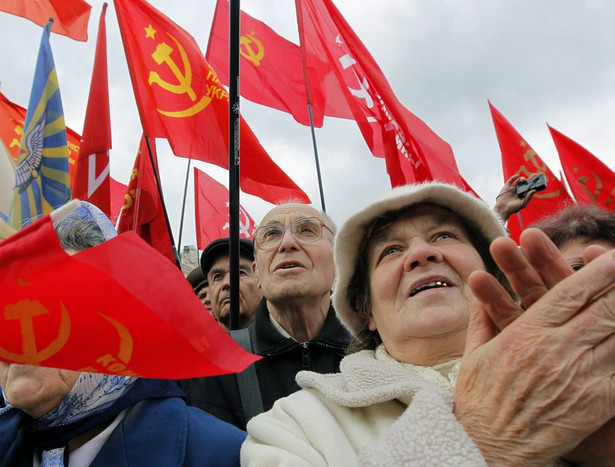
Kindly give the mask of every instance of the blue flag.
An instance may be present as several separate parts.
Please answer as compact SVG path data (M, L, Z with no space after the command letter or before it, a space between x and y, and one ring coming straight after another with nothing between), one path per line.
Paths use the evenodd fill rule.
M66 203L71 196L66 131L59 88L55 67L49 41L50 21L43 31L30 98L23 130L15 173L15 183L11 200L10 223L14 228L19 229L31 223L41 216Z

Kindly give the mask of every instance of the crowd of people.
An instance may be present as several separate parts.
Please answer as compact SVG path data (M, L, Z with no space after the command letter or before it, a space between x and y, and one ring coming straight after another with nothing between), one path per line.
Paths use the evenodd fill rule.
M615 394L612 390L615 366L615 212L583 204L567 207L522 232L518 245L506 235L505 220L532 200L533 190L519 198L512 188L521 180L515 176L506 182L492 210L481 200L453 186L434 182L399 187L350 216L338 231L329 216L310 206L291 202L277 206L265 215L251 241L240 241L239 330L228 331L238 344L262 358L241 373L173 381L104 375L0 362L0 381L5 403L0 412L0 465L248 465L252 466L443 465L615 465ZM230 328L229 239L217 239L202 252L200 266L186 277L205 307L222 327ZM86 203L54 226L68 254L99 244L116 235L109 221L93 206ZM13 233L0 223L0 239Z

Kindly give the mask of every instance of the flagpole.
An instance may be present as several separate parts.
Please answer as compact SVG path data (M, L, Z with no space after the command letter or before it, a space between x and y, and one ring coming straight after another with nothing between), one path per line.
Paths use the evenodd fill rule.
M326 212L323 187L317 146L313 121L311 91L307 69L306 55L305 50L303 31L303 26L302 12L300 4L300 0L295 0L299 36L303 70L307 104L310 123L311 133L314 152L315 161L322 211Z
M183 197L182 207L180 219L180 225L179 234L178 247L177 247L179 255L181 256L181 247L182 239L183 225L185 210L189 177L191 161L191 157L188 160L185 182Z
M239 206L240 154L240 79L239 75L240 69L240 0L230 0L229 5L229 222L230 232L229 251L230 273L230 330L238 329L239 325Z
M149 136L143 135L147 146L149 156L151 163L154 176L161 204L170 238L171 242L176 263L177 266L181 269L180 261L179 260L171 227L169 220L167 211L163 196L162 190L160 182L158 175L157 165L154 159L149 140Z

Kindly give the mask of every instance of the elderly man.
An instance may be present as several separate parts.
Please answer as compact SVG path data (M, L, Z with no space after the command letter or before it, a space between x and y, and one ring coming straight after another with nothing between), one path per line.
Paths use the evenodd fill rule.
M243 429L250 418L264 410L269 410L275 401L298 390L295 378L296 372L303 370L330 373L339 371L339 363L351 338L338 319L331 305L330 295L334 278L333 252L332 248L334 227L332 221L312 207L302 204L289 203L275 207L263 219L255 234L255 259L253 269L257 276L264 296L256 311L256 319L247 329L232 334L238 342L263 358L240 374L188 380L181 383L190 404L197 406Z
M198 266L189 273L186 278L191 285L195 293L201 302L208 311L213 315L212 311L210 294L208 281L200 266Z
M213 241L206 247L201 256L201 268L208 281L212 313L219 323L226 328L230 328L230 272L229 249L230 242L229 238L222 238ZM239 318L239 328L246 328L254 319L255 310L263 296L252 268L252 263L254 259L254 248L251 240L240 239L240 260L239 264L240 280L239 293L240 297Z

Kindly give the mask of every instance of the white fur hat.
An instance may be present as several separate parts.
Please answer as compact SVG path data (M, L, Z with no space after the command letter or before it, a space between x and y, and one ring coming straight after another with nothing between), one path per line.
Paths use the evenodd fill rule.
M508 235L499 217L491 211L485 202L451 185L435 182L428 182L420 184L413 184L395 188L385 196L351 216L343 225L335 237L334 256L336 267L336 282L333 298L333 305L340 319L353 335L359 332L363 325L363 319L358 314L348 299L348 286L357 266L359 249L367 228L376 218L388 212L419 204L428 203L441 206L452 211L465 221L475 231L482 234L489 245L496 237Z

